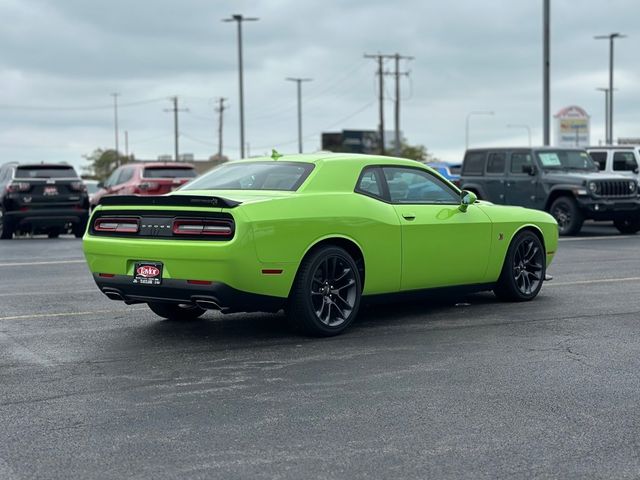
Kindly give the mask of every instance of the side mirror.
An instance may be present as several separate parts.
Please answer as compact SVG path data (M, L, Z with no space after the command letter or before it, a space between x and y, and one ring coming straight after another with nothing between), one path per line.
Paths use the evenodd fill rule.
M104 182L98 182L97 184L97 188L100 189L106 188L105 187L105 186Z
M522 173L525 173L531 176L534 176L536 173L536 168L534 165L530 164L526 164L522 165Z
M464 189L461 193L460 203L459 207L458 207L460 211L465 212L467 211L468 206L473 204L477 201L477 197L475 193L465 190Z

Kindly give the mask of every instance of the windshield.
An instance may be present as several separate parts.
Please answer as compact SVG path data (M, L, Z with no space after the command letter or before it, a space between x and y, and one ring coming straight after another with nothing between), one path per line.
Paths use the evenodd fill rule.
M303 183L313 168L313 164L293 162L243 162L239 163L226 164L212 170L200 178L187 185L183 190L217 189L228 190L271 190L294 191Z
M538 158L544 169L564 170L598 171L598 167L588 154L584 151L576 150L558 150L556 151L545 151L537 153Z
M195 169L188 167L145 167L143 173L143 178L195 178L197 175Z
M40 165L36 166L20 166L16 168L15 179L44 178L77 178L77 175L73 167L61 165L52 165L48 166L44 165Z

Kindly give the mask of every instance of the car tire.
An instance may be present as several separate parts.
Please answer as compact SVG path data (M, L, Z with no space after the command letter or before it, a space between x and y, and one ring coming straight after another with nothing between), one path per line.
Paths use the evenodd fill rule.
M194 305L149 302L147 305L156 315L169 320L179 320L184 321L195 320L204 314L206 310Z
M634 234L640 231L640 218L628 218L622 219L614 220L614 226L618 229L620 233L625 234Z
M573 197L563 196L556 199L552 204L549 211L551 215L555 218L558 224L559 235L564 236L573 235L577 234L580 230L584 221L584 217L578 206L576 201Z
M76 238L82 238L84 235L86 228L86 221L82 223L74 226L72 230L73 233Z
M13 230L7 218L4 214L4 210L0 208L0 239L5 240L12 239L13 235Z
M359 309L362 289L361 278L355 261L344 249L334 246L323 246L314 251L303 260L297 273L286 310L289 323L295 328L310 336L326 337L333 336L341 333L351 325L356 317Z
M495 295L502 300L519 302L531 300L537 296L542 286L546 273L546 259L544 247L538 236L529 230L519 232L513 239L506 255L500 276L494 290Z

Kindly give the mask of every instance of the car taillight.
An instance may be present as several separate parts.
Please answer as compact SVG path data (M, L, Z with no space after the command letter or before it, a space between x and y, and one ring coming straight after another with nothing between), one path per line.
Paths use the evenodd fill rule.
M80 181L76 181L78 182L72 182L70 185L71 190L82 192L88 191L87 190L86 185L82 182Z
M11 193L14 192L25 192L30 190L31 186L29 183L23 182L15 182L7 185L6 190Z
M154 190L158 189L159 185L158 183L154 182L143 182L138 185L139 190Z
M102 217L95 220L93 227L95 231L100 232L123 233L137 233L139 230L139 218L116 218Z
M190 219L176 219L173 223L173 233L177 235L205 235L229 237L233 237L233 226L232 222L225 220L212 220Z

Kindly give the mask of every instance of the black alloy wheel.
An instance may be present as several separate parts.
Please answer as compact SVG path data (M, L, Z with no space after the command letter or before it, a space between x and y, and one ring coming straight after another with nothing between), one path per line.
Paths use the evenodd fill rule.
M195 305L187 304L177 304L154 302L149 302L148 306L156 315L169 320L178 320L187 321L197 319L207 311Z
M346 251L338 247L329 246L320 248L304 260L297 275L291 294L287 313L292 324L307 333L316 336L330 336L338 334L345 330L355 318L359 307L362 287L359 273L355 261Z
M530 231L523 231L516 235L509 248L498 283L494 289L495 294L501 299L515 301L526 301L535 298L541 289L546 273L546 261L544 248L538 236Z
M552 204L550 209L550 213L556 220L558 224L559 234L563 236L577 234L580 230L584 221L584 218L575 200L570 197L564 196L556 199Z

